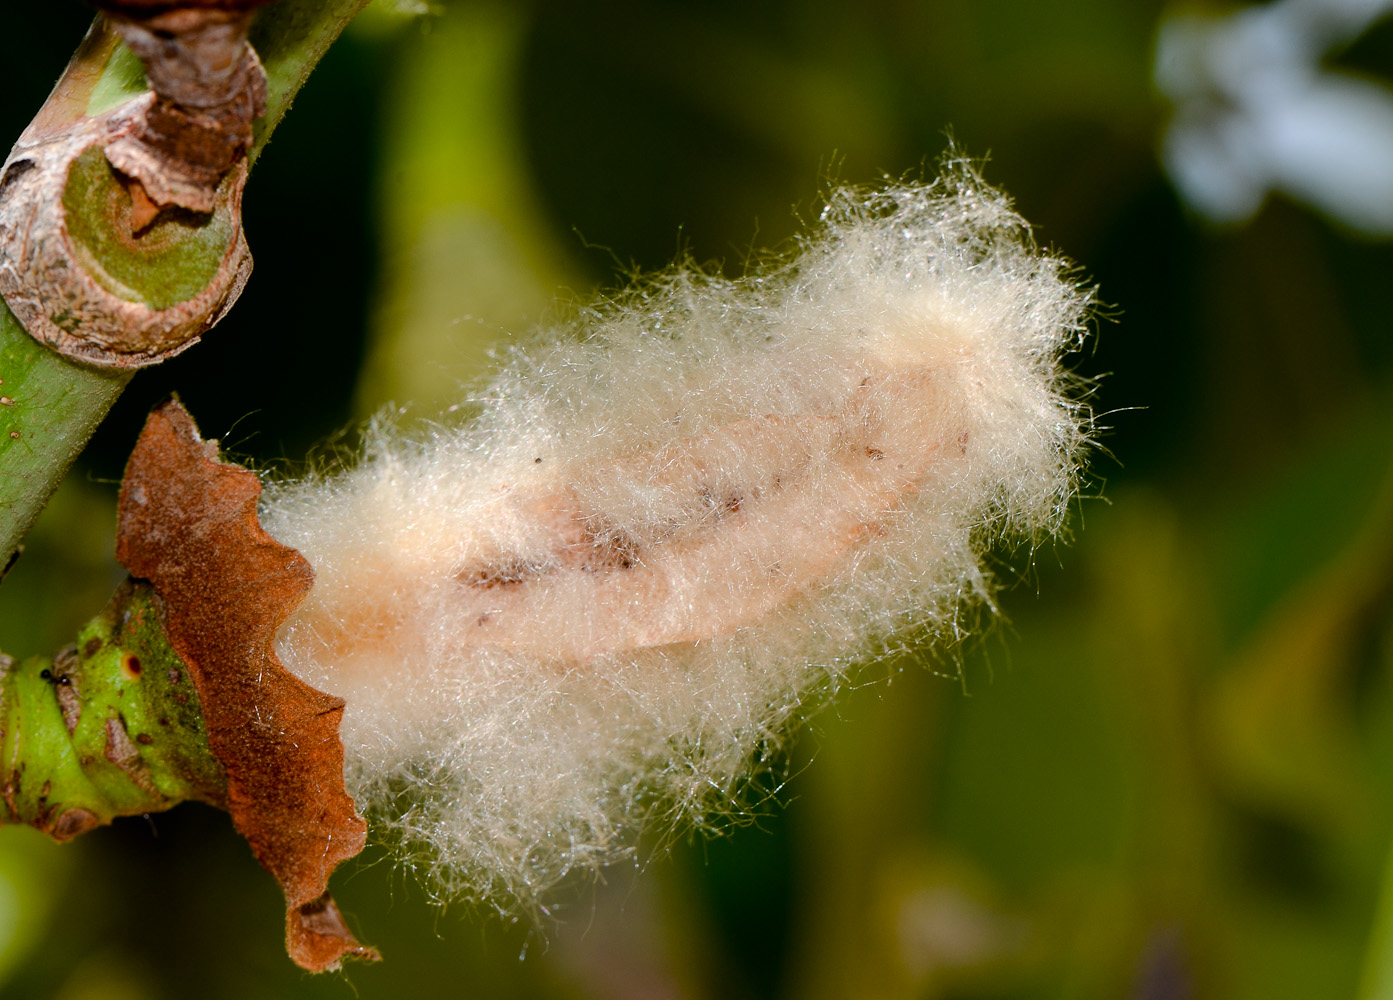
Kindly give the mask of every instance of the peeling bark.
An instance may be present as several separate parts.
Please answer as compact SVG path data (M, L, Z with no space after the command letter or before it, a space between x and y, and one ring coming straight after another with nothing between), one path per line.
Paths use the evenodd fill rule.
M141 58L154 98L142 111L132 130L106 145L106 155L112 166L130 180L136 230L144 229L164 208L177 206L196 212L212 212L221 180L244 156L253 139L252 123L266 111L266 75L246 38L255 2L143 3L127 2L98 2L129 47Z
M233 144L238 152L219 171L193 160L186 171L165 154L156 174L136 167L138 159L154 163L150 136L168 103L153 91L95 116L85 116L84 90L90 90L93 63L109 59L114 42L109 28L98 25L83 47L89 58L75 60L42 111L21 137L0 171L0 293L28 333L71 359L102 367L131 368L157 363L189 347L217 323L236 300L250 275L251 257L241 226L241 200L247 172L245 147L250 138L250 119ZM152 213L151 204L185 190L194 174L203 186L187 207ZM101 155L144 180L123 184L121 174L98 170L92 158ZM195 153L202 147L181 140L173 148ZM264 108L264 78L257 64L256 77Z

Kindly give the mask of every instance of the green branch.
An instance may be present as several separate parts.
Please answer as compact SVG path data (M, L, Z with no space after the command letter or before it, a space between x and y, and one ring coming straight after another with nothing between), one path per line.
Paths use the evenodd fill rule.
M103 370L72 363L28 335L7 307L0 301L0 559L6 565L56 487L129 380L132 372Z
M0 302L0 567L7 567L42 508L130 378L131 372L90 367L67 359L31 338L6 306ZM112 199L129 196L104 166L100 175L72 179L88 186L81 203L90 210L80 218L69 217L90 239L93 277L109 289L123 275L120 294L134 301L161 302L176 287L179 295L189 295L187 275L208 273L206 256L220 256L226 240L215 238L228 221L217 212L205 218L181 218L150 227L160 232L122 241L102 238L111 227L94 185L110 191ZM249 160L254 161L324 52L369 0L282 0L263 10L252 28L252 41L267 72L267 114L257 122ZM146 87L138 59L109 32L93 31L76 54L67 74L40 114L70 118L99 113L140 95ZM171 240L180 250L170 254Z
M0 821L29 824L63 841L120 816L162 811L190 798L221 805L227 785L221 769L210 749L198 695L188 669L166 640L150 586L127 580L104 611L80 631L77 642L52 659L36 657L17 663L0 657L0 789Z

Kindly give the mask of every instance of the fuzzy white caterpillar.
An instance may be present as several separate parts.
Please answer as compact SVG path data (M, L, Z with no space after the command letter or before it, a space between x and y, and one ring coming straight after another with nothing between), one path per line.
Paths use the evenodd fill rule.
M595 869L632 850L636 831L655 816L690 821L738 800L740 784L810 698L820 697L900 632L950 629L965 606L989 595L981 551L1000 537L1034 539L1058 527L1076 484L1089 418L1060 361L1081 339L1091 295L1071 281L1065 261L1036 250L1025 222L963 163L932 185L897 184L875 192L837 191L794 259L734 282L679 268L583 313L576 326L519 353L491 385L472 424L405 441L380 432L356 469L268 490L263 519L270 531L308 556L318 574L312 594L277 639L282 661L311 684L348 699L343 725L349 787L375 825L424 850L445 894L529 906L572 869Z

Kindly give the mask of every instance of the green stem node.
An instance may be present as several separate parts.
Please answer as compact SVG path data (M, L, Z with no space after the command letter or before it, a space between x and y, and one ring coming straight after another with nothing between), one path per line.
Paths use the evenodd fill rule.
M32 825L62 842L118 816L160 812L190 798L221 806L227 788L222 770L209 747L200 702L187 668L166 641L156 600L148 583L129 580L119 588L107 608L80 631L78 641L52 658L34 657L17 664L9 658L0 659L0 779L4 822Z

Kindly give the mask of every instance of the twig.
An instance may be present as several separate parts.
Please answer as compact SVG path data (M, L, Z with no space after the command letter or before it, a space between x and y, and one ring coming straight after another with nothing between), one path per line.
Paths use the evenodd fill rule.
M143 220L127 185L89 157L63 187L65 225L83 229L78 261L90 281L117 303L120 313L98 345L72 360L35 341L43 324L58 332L47 343L69 339L74 318L40 298L21 309L22 296L4 290L8 306L0 304L0 568L11 564L22 537L131 376L123 358L135 365L154 362L189 345L230 306L246 273L239 259L229 259L228 246L241 237L234 204L222 218L217 212L192 216L185 210L166 210L169 219L133 226ZM261 11L249 34L266 73L265 116L255 121L243 163L253 162L319 59L368 0L282 0ZM26 135L56 132L150 98L137 59L100 17ZM214 301L206 316L191 320L192 340L160 340L149 351L120 342L136 318L156 316L144 330L160 327L170 311L201 296ZM12 165L0 178L0 200L7 187L25 182L30 167L14 170ZM13 260L0 260L0 273L19 266ZM224 283L218 295L206 294L217 281ZM74 184L87 184L80 199Z

